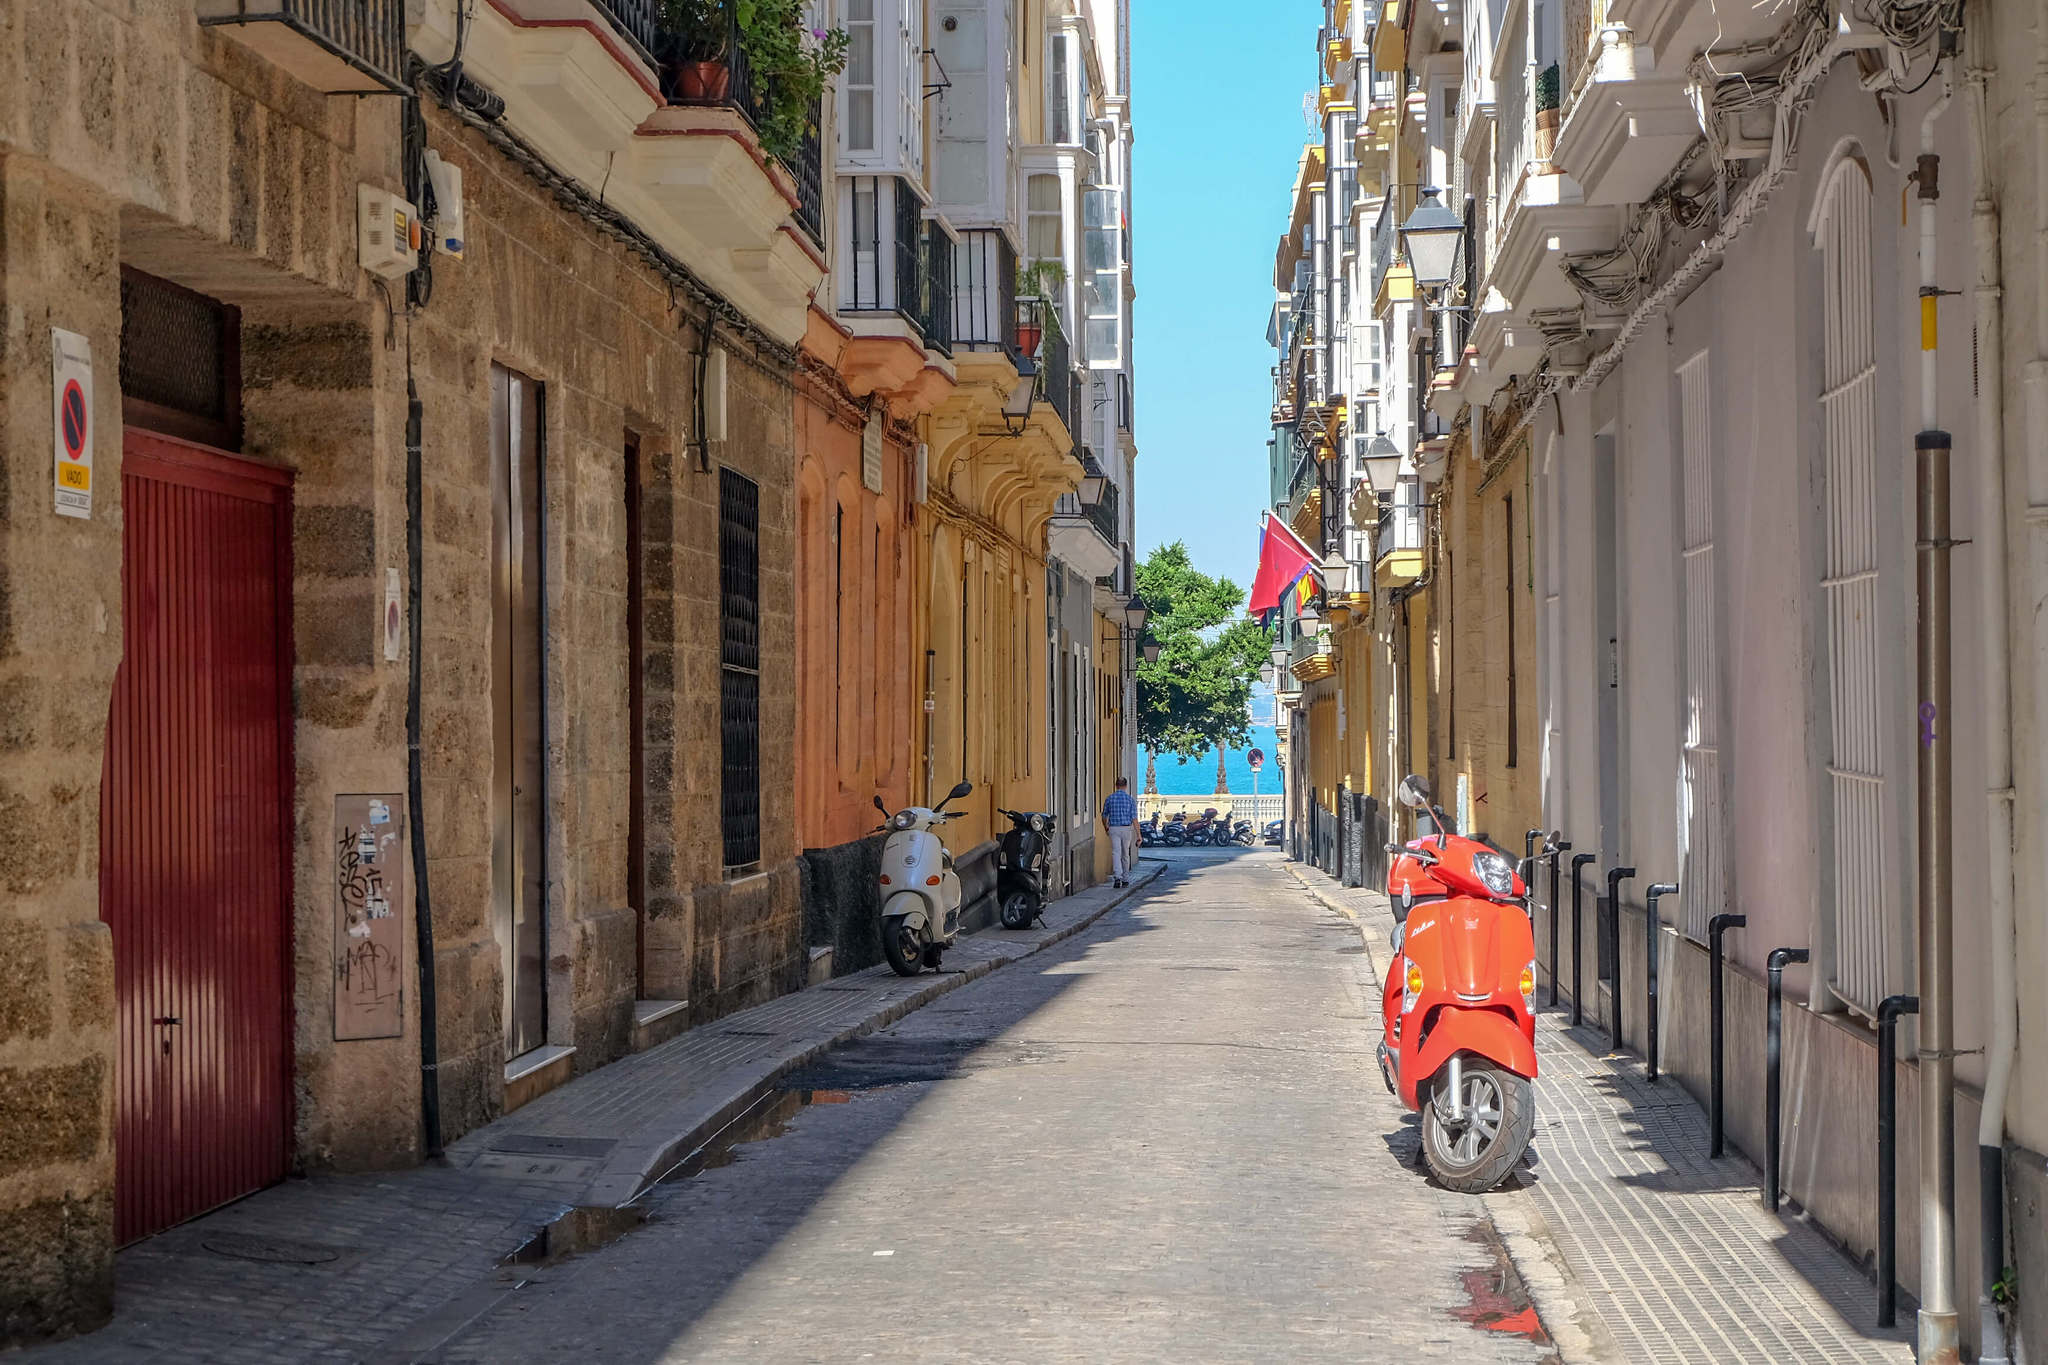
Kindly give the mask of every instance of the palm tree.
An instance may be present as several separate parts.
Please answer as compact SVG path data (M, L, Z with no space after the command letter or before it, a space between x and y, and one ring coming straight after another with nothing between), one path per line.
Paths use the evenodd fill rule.
M1156 760L1156 752L1148 749L1145 782L1145 793L1154 796L1159 794L1157 783Z
M1225 766L1225 749L1219 745L1217 751L1218 757L1216 787L1215 794L1220 795L1229 795Z

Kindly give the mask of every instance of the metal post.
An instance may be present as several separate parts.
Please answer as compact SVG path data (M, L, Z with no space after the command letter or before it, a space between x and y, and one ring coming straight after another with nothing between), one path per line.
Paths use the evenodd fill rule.
M1724 1153L1724 959L1723 936L1728 928L1746 927L1746 915L1723 913L1710 918L1708 929L1710 953L1710 1158L1721 1158Z
M1918 1334L1923 1361L1956 1361L1959 1328L1955 1301L1953 1004L1950 991L1953 969L1951 872L1950 629L1950 436L1943 431L1923 431L1916 436L1918 642L1919 985L1920 1011L1921 1295Z
M1614 956L1611 983L1611 1040L1613 1049L1619 1051L1623 1046L1623 992L1622 949L1619 932L1620 918L1619 884L1623 881L1632 879L1638 874L1634 867L1616 867L1609 869L1606 875L1608 891L1607 899L1610 931L1609 938Z
M1767 960L1766 1117L1767 1136L1765 1205L1774 1214L1779 1210L1781 1100L1782 977L1785 966L1790 963L1803 963L1809 960L1809 950L1801 948L1778 948L1771 951Z
M1582 867L1597 860L1597 852L1576 853L1571 860L1573 882L1572 929L1573 1027L1579 1027L1583 1021L1582 962L1581 943L1582 896L1583 890Z
M1548 853L1549 871L1550 953L1550 1006L1557 1009L1559 999L1560 931L1560 854L1572 847L1571 843L1558 837L1560 832L1554 832Z
M1661 896L1678 894L1679 886L1674 883L1657 883L1646 890L1646 929L1646 1051L1648 1080L1653 1083L1659 1079L1659 947L1660 925L1656 902Z
M1897 1289L1896 1250L1896 1032L1898 1015L1918 1013L1919 998L1909 995L1894 995L1881 1002L1877 1012L1878 1042L1878 1165L1876 1270L1879 1290L1877 1326L1888 1328L1895 1326Z

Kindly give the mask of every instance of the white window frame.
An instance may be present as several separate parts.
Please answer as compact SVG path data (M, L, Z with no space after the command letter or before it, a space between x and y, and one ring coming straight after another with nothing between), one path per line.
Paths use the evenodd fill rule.
M842 24L857 47L864 41L872 50L871 83L854 84L854 61L838 79L837 160L841 169L867 174L894 174L922 180L924 165L924 111L923 0L847 0ZM873 106L869 145L854 145L854 106L863 97ZM868 17L856 17L856 5L868 7Z

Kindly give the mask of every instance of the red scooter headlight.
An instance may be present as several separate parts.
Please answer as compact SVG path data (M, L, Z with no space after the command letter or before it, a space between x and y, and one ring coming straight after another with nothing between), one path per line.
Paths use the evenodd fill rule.
M1405 965L1402 1013L1407 1014L1415 1008L1424 987L1424 977L1419 965L1409 959Z

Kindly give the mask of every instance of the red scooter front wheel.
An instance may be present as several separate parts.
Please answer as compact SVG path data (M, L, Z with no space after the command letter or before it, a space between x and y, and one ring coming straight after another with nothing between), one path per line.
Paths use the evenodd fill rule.
M1422 1149L1431 1172L1445 1187L1462 1193L1483 1194L1500 1185L1524 1154L1533 1135L1534 1113L1533 1083L1527 1078L1474 1057L1463 1061L1459 1117L1453 1117L1450 1096L1439 1088L1422 1110Z

